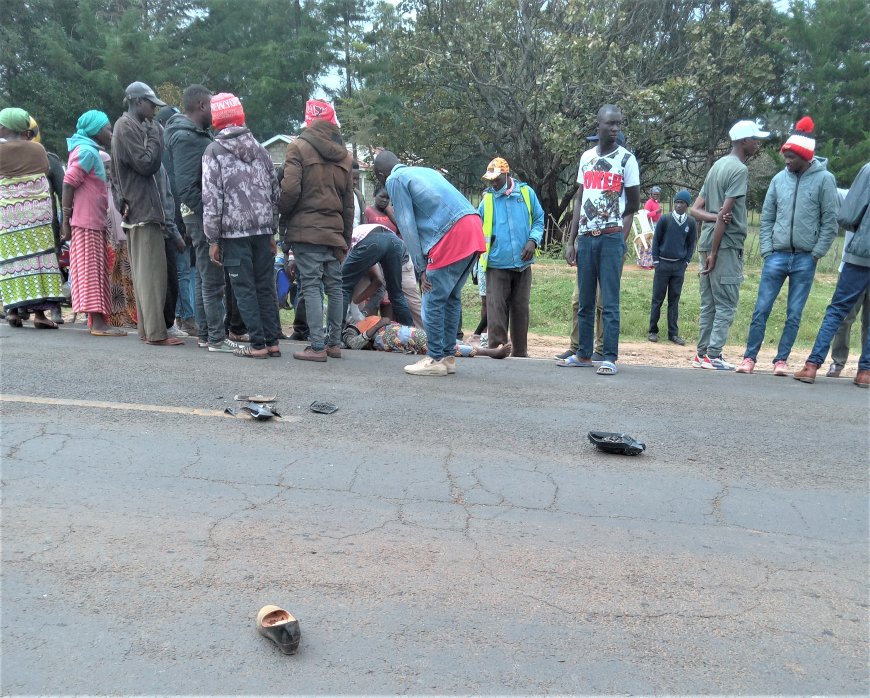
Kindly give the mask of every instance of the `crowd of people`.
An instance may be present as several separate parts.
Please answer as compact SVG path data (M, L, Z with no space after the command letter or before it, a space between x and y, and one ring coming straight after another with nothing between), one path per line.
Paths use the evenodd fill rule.
M294 304L293 338L309 342L293 358L317 363L341 358L343 349L368 349L424 355L404 369L410 375L445 376L456 372L456 356L527 357L532 267L544 234L544 211L533 188L516 178L505 158L494 157L482 175L484 189L477 209L436 169L403 164L393 151L380 150L372 163L377 185L370 207L359 190L359 165L347 148L332 104L309 99L301 133L288 144L283 166L277 167L246 125L243 105L237 96L193 84L184 91L180 109L166 105L145 82L134 82L125 89L123 115L112 125L104 111L82 113L71 136L66 170L40 143L38 125L24 108L0 110L0 292L8 325L19 328L31 315L35 328L57 329L67 275L73 312L86 315L92 336L126 336L125 326L136 326L140 340L152 346L181 346L189 335L205 350L256 359L281 357L279 304ZM621 279L629 234L638 210L656 227L648 254L654 271L648 339L657 343L662 306L667 299L667 339L682 347L678 310L686 269L697 252L700 268L701 313L694 367L753 373L773 304L788 278L787 316L772 369L775 375L791 375L787 363L819 262L828 251L840 226L850 230L838 283L810 356L794 378L811 383L837 337L829 376L839 376L848 353L848 329L863 306L863 348L855 385L870 385L870 349L866 328L870 289L870 163L866 164L843 199L824 159L816 156L812 120L801 119L781 149L786 165L770 183L761 214L760 249L764 262L746 350L737 367L722 356L738 304L747 227L748 161L769 134L747 119L730 128L731 151L712 166L697 196L679 190L664 213L658 186L641 209L639 165L622 136L623 116L617 105L603 105L598 112L594 145L580 156L577 196L565 244L566 262L577 270L571 347L557 357L559 367L592 367L603 377L618 373ZM461 293L470 276L480 288L481 320L468 343L463 343ZM276 291L276 255L292 285L280 300ZM62 264L68 242L68 269Z

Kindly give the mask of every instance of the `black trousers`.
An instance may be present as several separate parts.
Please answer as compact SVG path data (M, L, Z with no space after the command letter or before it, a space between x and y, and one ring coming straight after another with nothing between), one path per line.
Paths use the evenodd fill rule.
M658 333L658 325L662 305L667 295L668 307L667 311L668 333L668 338L679 336L678 323L679 302L687 264L682 261L674 261L660 260L655 269L653 282L652 299L649 328L650 333Z
M529 321L529 311L532 271L530 266L522 270L513 270L489 268L486 272L487 293L486 297L488 330L488 346L496 347L506 343L509 333L512 344L512 357L527 357L527 340Z
M229 276L229 271L225 269L226 279L224 297L226 312L224 321L225 331L227 334L232 333L240 336L247 333L247 329L239 309Z
M260 349L277 344L280 327L276 288L274 276L274 256L272 252L270 235L256 235L242 238L225 238L221 241L223 264L226 269L235 294L235 300L250 337L252 349Z

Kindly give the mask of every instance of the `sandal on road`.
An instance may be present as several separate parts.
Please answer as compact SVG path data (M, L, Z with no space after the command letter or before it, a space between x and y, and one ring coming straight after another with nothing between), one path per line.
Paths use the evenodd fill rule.
M113 328L109 329L89 329L90 335L97 336L118 337L122 336L126 337L127 334L126 331L119 328Z
M556 365L560 367L593 367L593 363L588 359L583 359L579 358L574 354L573 354L563 360L557 361Z
M46 318L45 319L35 320L33 322L34 328L39 329L58 329L58 325L54 322Z
M603 361L596 371L597 375L615 375L618 373L618 369L614 363L609 361Z
M242 345L233 351L233 355L238 357L258 359L266 359L270 356L267 351L261 354L254 352L250 345Z
M166 339L160 340L143 340L146 344L158 346L171 346L184 345L184 342L180 339L173 337L167 337Z

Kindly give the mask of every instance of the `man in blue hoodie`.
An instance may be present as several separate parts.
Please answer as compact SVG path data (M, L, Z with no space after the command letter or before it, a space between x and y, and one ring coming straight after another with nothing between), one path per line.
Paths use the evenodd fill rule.
M481 220L471 203L437 171L424 167L409 167L399 163L397 156L389 151L382 151L374 160L374 170L379 182L387 187L398 223L423 291L423 311L427 342L427 356L415 364L404 367L410 375L443 376L455 373L455 349L457 332L460 328L461 306L461 292L479 253L485 250Z
M841 226L856 233L848 244L843 259L844 263L831 302L828 307L811 353L802 369L794 374L795 379L805 383L813 383L818 369L825 360L833 338L844 318L870 285L870 207L870 161L861 168L839 210L838 221ZM866 338L858 364L858 371L853 382L859 387L866 388L870 385L870 338Z
M487 250L480 258L481 269L485 274L488 334L489 347L498 347L506 343L509 329L513 356L526 357L529 319L529 306L532 276L531 268L536 250L541 242L544 230L544 213L536 194L528 185L511 177L508 162L502 158L495 158L489 163L486 173L481 177L489 184L477 209L482 221Z
M795 131L781 148L786 164L785 168L773 177L765 198L760 221L759 249L764 260L756 305L753 314L744 358L736 369L737 373L752 373L764 338L766 324L775 301L786 279L789 283L786 317L775 358L773 374L777 376L789 376L787 360L797 335L803 310L813 283L817 263L828 251L836 235L839 203L834 176L827 169L827 159L814 157L815 141L812 137L813 123L808 116L797 121Z

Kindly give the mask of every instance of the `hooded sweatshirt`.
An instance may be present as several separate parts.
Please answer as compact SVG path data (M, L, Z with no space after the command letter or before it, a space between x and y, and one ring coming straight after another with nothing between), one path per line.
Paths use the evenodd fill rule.
M818 260L827 253L837 233L837 215L839 204L834 175L827 170L827 159L815 157L805 172L798 176L786 169L776 174L771 181L765 198L760 221L759 248L760 253L764 258L773 252L810 253Z
M204 153L202 161L203 172L202 178L203 227L206 238L212 243L218 242L220 238L241 238L259 235L272 235L277 227L277 204L279 193L278 183L269 154L256 140L247 128L232 126L220 131Z
M287 147L279 206L287 225L287 238L291 244L298 242L328 246L347 250L350 244L354 214L354 198L352 178L352 158L345 146L338 127L326 120L316 120Z

